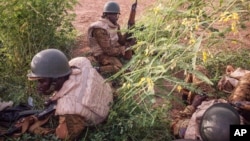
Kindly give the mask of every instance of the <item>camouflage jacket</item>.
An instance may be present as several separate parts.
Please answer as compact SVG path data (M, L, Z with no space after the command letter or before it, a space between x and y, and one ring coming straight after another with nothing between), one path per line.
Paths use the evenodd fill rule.
M115 25L108 20L109 19L102 18L99 20L91 24L88 30L88 37L89 45L91 49L93 56L98 56L102 54L108 55L111 56L116 56L121 55L123 50L121 49L122 45L118 42L124 37L118 32L118 25Z
M201 118L206 110L207 109L211 106L216 103L227 103L227 101L223 99L212 99L214 100L205 101L201 102L203 103L197 107L197 109L190 105L186 107L183 111L180 111L179 115L175 118L171 126L173 126L170 128L172 128L174 136L178 138L191 139L195 140L196 139L202 140L200 134L199 130L199 126Z

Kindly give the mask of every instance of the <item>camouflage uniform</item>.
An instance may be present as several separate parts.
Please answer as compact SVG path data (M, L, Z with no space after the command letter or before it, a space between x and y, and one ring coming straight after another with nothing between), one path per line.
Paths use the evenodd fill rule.
M244 118L244 123L246 124L250 124L250 96L249 92L250 86L250 82L249 77L250 79L250 73L245 73L239 80L239 81L236 86L232 93L229 97L229 102L236 105L241 114Z
M207 94L211 94L214 95L215 89L209 84L208 84L195 75L195 74L190 73L186 75L185 82L192 84L195 88L201 90L201 92L203 92ZM184 88L181 92L182 92L183 96L183 100L189 104L191 104L193 100L193 99L197 93ZM195 70L201 73L205 76L209 78L209 74L205 67L203 66L197 65L199 66L196 66Z
M239 68L234 69L233 66L229 65L226 68L225 74L219 81L217 86L219 90L220 90L226 93L229 93L230 95L228 99L230 103L237 107L241 114L244 119L243 119L245 124L250 124L250 96L249 92L250 86L250 80L249 82L250 76L250 71L245 69Z
M77 138L85 127L85 120L82 116L76 115L63 115L59 116L59 124L57 128L56 129L56 135L60 138L62 139L73 140Z
M172 122L171 127L171 129L175 138L194 139L202 140L201 139L199 131L199 125L201 118L206 110L208 108L216 103L227 103L227 101L223 99L214 99L216 100L203 101L201 105L197 107L197 110L194 106L190 105L186 107L183 111L180 111L180 112L177 116Z
M111 105L113 102L112 88L109 84L105 82L104 78L94 69L90 61L85 57L78 57L74 58L69 61L64 53L59 50L55 49L46 49L36 54L33 58L31 64L31 70L27 75L29 80L38 80L38 84L37 89L40 89L40 93L47 94L48 90L54 93L46 103L56 102L55 109L55 115L59 115L59 124L56 130L56 136L62 139L72 139L76 138L85 126L91 126L96 125L104 121L108 116ZM33 132L44 134L48 132L43 132L41 128L38 129ZM27 119L28 124L34 121ZM34 130L35 128L32 124Z
M119 57L123 56L125 52L125 46L123 46L124 41L124 37L120 34L119 35L118 29L119 27L110 22L107 18L102 18L96 22L92 24L88 30L88 33L89 45L92 51L92 54L98 62L100 66L100 72L109 73L115 72L119 71L122 67L123 66L120 60L119 61Z
M175 116L175 120L172 121L171 125L171 129L175 138L184 138L185 133L189 123L190 119L192 115L195 111L195 108L191 105L187 106L183 111L180 111L179 116L178 114L176 118Z
M234 90L236 86L237 86L240 79L246 74L250 72L249 70L247 70L240 68L234 69L233 66L229 65L226 68L225 75L223 75L221 79L219 81L217 86L219 90L223 91L223 92L231 94Z
M59 124L56 130L56 134L59 138L63 139L67 138L72 139L76 138L82 131L84 127L89 126L96 125L102 122L107 118L110 108L110 104L112 104L113 100L112 90L108 83L105 83L103 78L99 75L91 65L89 60L83 57L78 57L69 61L69 65L74 68L72 68L72 73L69 78L64 84L62 88L58 92L57 90L51 98L50 96L50 101L57 101L57 104L55 114L59 116Z

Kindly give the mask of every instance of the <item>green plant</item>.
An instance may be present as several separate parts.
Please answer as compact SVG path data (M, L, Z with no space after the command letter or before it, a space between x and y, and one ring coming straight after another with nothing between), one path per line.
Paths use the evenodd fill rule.
M210 1L190 0L182 0L178 1L164 0L158 0L155 5L151 7L139 21L134 31L134 35L137 39L137 44L133 47L135 54L133 58L126 64L122 70L107 80L119 80L122 87L117 90L114 102L107 121L100 125L93 127L86 127L86 129L82 134L80 140L84 140L101 141L106 140L143 141L152 140L156 141L167 140L171 140L172 136L170 132L171 109L174 102L180 102L176 90L179 86L196 91L189 83L184 82L183 77L176 77L176 72L183 72L184 77L186 73L192 73L196 75L203 81L216 87L217 82L224 71L224 67L228 64L236 65L234 67L242 67L249 68L249 51L227 52L227 43L232 42L226 38L229 33L235 33L238 28L244 27L239 25L243 24L248 18L244 16L249 14L249 1L231 0ZM208 69L211 75L209 78L201 74L194 69L196 65L203 65ZM34 137L27 136L23 137L27 139ZM27 84L29 89L31 84ZM229 18L230 22L226 23ZM27 89L31 92L34 91ZM125 71L132 70L129 72Z
M111 109L109 117L105 123L94 127L90 127L86 129L85 133L82 134L81 140L100 141L121 140L125 141L130 140L138 141L149 140L170 140L169 129L168 130L169 122L166 120L160 119L158 118L162 118L162 115L166 116L165 111L168 107L167 106L156 109L146 109L138 107L136 103L132 99L125 102L121 98L116 99L115 103Z
M224 58L224 65L237 58L232 58L228 60L229 56L223 56L219 59L215 50L222 50L226 51L226 47L221 49L220 45L229 39L225 38L220 38L218 32L224 32L225 35L236 32L236 28L240 28L238 24L236 26L234 23L242 22L239 17L242 14L236 14L242 10L237 8L245 3L235 0L229 0L217 2L210 2L191 0L183 0L178 2L166 1L160 1L158 5L151 9L144 18L140 21L140 25L144 25L145 29L142 31L135 31L135 35L138 40L137 45L133 46L135 52L135 56L127 65L124 70L130 68L133 72L122 74L122 72L114 76L114 78L120 75L124 78L125 85L122 89L130 98L133 95L143 94L154 95L153 85L160 79L164 79L179 84L184 81L179 80L172 76L173 72L184 70L182 71L198 74L194 70L195 66L198 65L209 66L207 65L214 61L222 61ZM200 75L201 79L209 84L213 82L204 76ZM221 22L226 22L223 20L230 20L231 22L226 24L222 27L217 25ZM237 54L233 53L234 57L238 56L238 59L242 57L242 54ZM247 59L239 61L244 64Z
M27 72L30 68L30 63L32 58L38 51L49 48L55 48L59 49L68 54L72 47L75 39L75 31L71 23L74 17L74 14L69 14L68 10L72 9L77 0L59 0L55 1L51 0L31 0L27 1L23 0L10 0L8 1L1 1L0 14L1 17L0 22L0 39L1 43L0 50L0 56L2 60L0 64L1 71L0 78L0 84L3 85L9 89L18 89L20 88L22 94L16 94L16 96L24 95L27 91L26 87L30 86L27 81ZM11 90L5 93L14 92ZM15 94L10 97L15 97Z
M120 138L113 138L110 140L152 140L152 138L147 136L138 136L142 133L154 135L154 140L170 140L171 136L168 125L164 127L158 132L164 132L165 134L158 135L152 134L150 129L154 129L158 127L158 123L163 123L167 117L167 124L170 120L168 114L173 103L177 100L176 90L178 87L187 88L193 91L201 91L196 89L191 85L184 82L184 79L175 76L176 72L184 72L183 75L190 73L194 74L206 83L212 85L216 89L216 84L223 73L225 64L231 64L233 60L238 67L238 62L242 64L250 62L242 56L242 52L238 54L234 53L231 55L226 52L226 46L230 41L226 37L231 33L236 33L240 27L238 23L246 22L240 18L242 16L240 6L246 4L242 1L232 0L223 0L216 2L193 0L184 0L178 1L160 0L152 8L147 11L144 17L142 17L134 30L134 35L137 39L137 44L133 46L135 53L134 57L128 62L120 72L110 77L110 80L117 80L121 81L123 85L118 91L119 101L114 105L121 108L114 108L116 116L114 120L112 110L109 120L112 120L112 125L121 125L120 128L111 128L109 123L105 124L104 127L97 128L98 133L87 132L86 136L94 137L98 140L105 139L111 136L109 133L114 133L111 135L120 135ZM211 72L211 77L209 78L198 72L194 69L198 65L204 66ZM147 119L147 127L144 127L144 120L138 117L138 122L134 123L134 117L140 115L141 112L144 116L143 119ZM121 135L115 132L120 132L122 129L126 129L126 134ZM160 81L170 83L172 87L168 87ZM160 97L165 103L160 104L157 98ZM133 123L133 128L130 128L128 121ZM127 129L135 131L131 134ZM224 23L228 18L231 22ZM155 109L154 105L158 105L160 107ZM222 53L218 57L218 50ZM163 109L164 105L169 105ZM225 47L221 48L222 43ZM126 70L132 70L127 73ZM234 61L234 59L239 60L241 61ZM137 30L142 28L143 26L143 30ZM155 90L160 89L160 91Z

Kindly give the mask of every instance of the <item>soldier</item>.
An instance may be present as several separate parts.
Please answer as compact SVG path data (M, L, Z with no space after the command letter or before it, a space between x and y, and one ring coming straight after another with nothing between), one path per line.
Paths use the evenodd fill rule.
M229 102L235 106L243 118L243 122L246 124L249 124L250 122L250 73L248 72L241 76L236 86L233 90L233 91L230 95L228 99L229 99Z
M113 1L109 1L104 5L103 14L101 18L98 21L91 24L88 30L88 35L89 45L92 50L92 54L99 64L101 66L97 69L101 73L115 73L119 71L122 67L123 66L120 59L118 58L124 58L125 56L126 49L125 44L126 44L125 35L122 35L120 31L120 26L117 22L120 14L120 9L119 5L115 2Z
M192 104L193 108L184 109L186 110L180 118L175 120L174 124L172 125L172 129L176 138L183 138L175 141L196 141L200 140L209 141L229 141L230 133L229 134L230 125L234 124L239 125L240 123L240 117L238 112L229 104L225 101L221 99L216 100L204 101L201 105L197 107L197 105L201 102L203 98L201 97L193 100L196 101L196 104Z
M85 126L99 124L107 118L110 107L110 104L113 100L112 91L110 87L99 74L91 65L89 60L84 57L80 57L74 58L68 62L67 57L60 51L56 49L46 49L36 54L33 58L31 64L31 72L27 75L29 80L37 80L37 90L42 94L49 94L53 93L49 100L49 103L56 102L56 106L55 115L59 115L59 124L55 131L56 136L61 139L72 140L76 138L83 130ZM43 129L36 129L41 131Z
M240 123L240 116L238 112L229 104L225 103L217 103L208 108L205 112L201 120L200 127L199 131L200 131L201 136L202 140L207 141L229 141L230 139L230 125L239 125Z
M223 91L223 92L231 94L233 92L239 81L245 74L250 73L250 71L239 67L235 69L233 66L229 65L226 68L225 75L223 75L221 79L219 81L217 86L219 90Z
M194 100L192 104L187 106L184 111L180 112L180 115L173 121L172 128L174 134L177 138L194 139L198 138L204 140L213 140L213 141L217 140L221 141L225 140L229 140L228 131L230 130L224 130L229 127L224 125L229 123L234 124L249 124L250 120L250 94L249 96L250 90L250 74L248 70L244 70L240 68L234 70L232 66L228 66L226 73L229 75L225 82L224 80L220 80L218 86L221 86L222 90L225 89L226 83L230 83L232 87L226 92L232 92L226 100L222 99L214 99L207 101L202 101L206 99L201 96L196 95ZM225 109L223 111L209 110L213 112L205 112L211 106L218 103L222 104L226 104L225 108L229 109L230 109L231 113L225 111ZM212 115L216 115L219 122L215 122ZM218 131L220 134L219 136L217 135ZM240 118L240 123L239 121L238 114ZM227 79L231 77L233 79ZM198 122L201 121L201 124ZM205 123L211 124L209 125Z

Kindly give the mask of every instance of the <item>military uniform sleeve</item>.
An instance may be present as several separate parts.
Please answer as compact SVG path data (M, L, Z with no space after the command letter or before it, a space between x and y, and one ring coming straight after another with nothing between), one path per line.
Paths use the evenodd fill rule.
M93 30L93 36L97 41L99 45L102 49L105 54L112 56L116 56L121 55L123 50L122 49L121 47L112 47L111 44L109 35L106 30L99 28L97 28Z
M185 117L191 117L192 115L195 111L196 110L194 106L190 105L189 105L182 111L180 111L180 116Z
M117 33L119 38L118 42L122 45L125 45L126 43L126 35L122 35L122 34L119 30Z
M185 134L185 132L189 124L189 122L193 113L195 112L195 107L194 107L191 105L187 106L183 111L179 111L181 112L175 116L177 117L174 117L172 121L170 126L172 131L173 135L178 138L184 138Z

